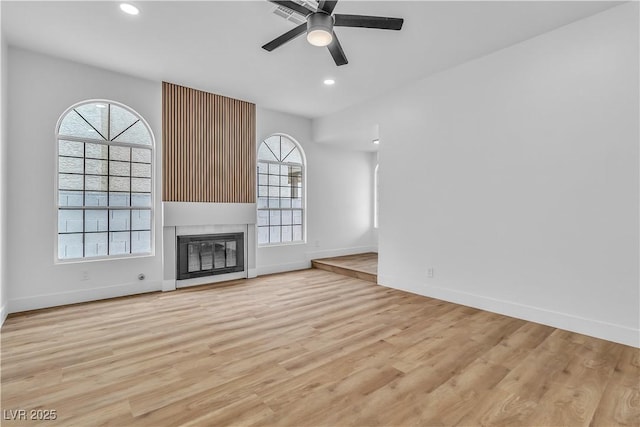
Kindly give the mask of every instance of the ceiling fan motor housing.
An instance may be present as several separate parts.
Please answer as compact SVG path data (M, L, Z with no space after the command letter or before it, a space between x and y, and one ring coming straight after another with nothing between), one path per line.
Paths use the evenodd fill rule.
M333 26L334 22L332 16L326 13L320 12L310 14L307 18L307 38L310 43L319 46L326 46L332 41Z

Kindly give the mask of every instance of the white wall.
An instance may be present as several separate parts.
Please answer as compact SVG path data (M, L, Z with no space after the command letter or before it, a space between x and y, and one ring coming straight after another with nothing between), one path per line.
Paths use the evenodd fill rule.
M379 239L379 280L382 284L636 346L640 346L639 233L639 77L638 3L628 3L410 85L391 95L318 122L314 129L329 134L333 118L342 127L352 121L362 127L363 116L380 123L381 205ZM427 278L427 267L434 268L434 278Z
M8 130L8 182L17 183L8 188L7 220L10 225L5 239L10 249L7 260L8 306L12 312L162 289L163 272L162 257L162 213L160 197L161 179L155 180L155 256L58 264L54 259L56 239L56 218L54 182L56 153L55 126L59 117L70 105L85 99L103 98L121 102L133 108L148 121L156 138L156 169L161 170L161 84L116 73L9 46L8 58L10 109L6 122L11 124ZM371 206L372 168L369 153L346 151L312 142L310 120L295 116L258 108L257 126L258 142L275 132L290 134L301 144L307 156L307 213L308 244L262 248L257 252L256 269L261 274L308 267L310 258L372 250L372 228ZM145 273L146 279L142 282L137 280L138 273ZM86 273L90 280L82 280Z
M2 325L8 313L7 306L7 297L6 240L6 236L7 224L6 220L7 200L6 196L7 178L7 163L6 148L8 139L7 136L7 77L8 73L7 62L7 47L6 40L0 28L0 136L0 326Z
M337 147L312 142L311 120L262 108L257 108L257 134L258 144L272 134L281 133L291 136L303 147L307 161L307 242L303 244L286 245L258 248L257 257L258 275L309 267L310 259L375 250L372 232L372 170L371 153L341 150Z
M8 199L7 218L9 226L6 238L8 247L7 262L9 311L13 312L74 302L97 299L161 289L162 275L160 187L160 179L155 179L155 256L135 258L56 264L54 259L56 239L56 200L54 191L56 151L55 128L59 116L72 104L87 99L102 98L122 102L140 113L149 123L156 139L156 169L161 171L161 86L159 82L152 82L11 47L8 54L9 70L9 90L8 135L11 142L8 146ZM137 280L138 273L145 273L145 281ZM82 280L85 271L90 279Z

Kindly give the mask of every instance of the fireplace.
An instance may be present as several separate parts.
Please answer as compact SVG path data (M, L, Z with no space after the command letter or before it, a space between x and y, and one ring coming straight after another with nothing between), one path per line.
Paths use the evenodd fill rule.
M179 280L244 271L244 233L227 233L223 234L191 235L177 235L177 279Z

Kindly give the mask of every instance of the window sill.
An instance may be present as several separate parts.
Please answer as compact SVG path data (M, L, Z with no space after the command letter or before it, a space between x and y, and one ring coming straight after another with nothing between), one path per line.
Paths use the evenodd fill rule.
M258 244L258 249L265 248L285 247L292 246L305 245L308 243L305 241L298 241L296 242L272 243L268 244Z
M57 265L76 264L82 264L96 262L111 261L115 261L131 259L146 258L154 257L156 255L153 253L145 253L143 254L117 255L111 256L94 257L86 258L60 259L55 259L53 263Z

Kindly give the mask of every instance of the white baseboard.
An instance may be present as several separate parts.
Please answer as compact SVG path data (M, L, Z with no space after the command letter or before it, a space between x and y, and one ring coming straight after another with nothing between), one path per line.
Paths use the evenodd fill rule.
M247 278L253 278L257 277L258 273L256 272L258 271L257 268L249 268L247 274Z
M3 325L6 319L8 314L7 305L5 302L0 309L0 327Z
M163 280L162 285L162 291L165 292L172 291L176 290L176 281L174 280Z
M23 298L17 298L9 300L9 306L12 313L77 303L106 299L143 293L158 291L162 290L162 283L159 281L151 281L144 283L137 282L111 286L71 291L52 294L46 294Z
M258 276L277 273L292 271L307 269L311 267L310 261L301 261L297 262L273 265L261 266L257 268L257 274Z
M624 326L581 317L504 300L472 294L435 286L427 286L423 283L417 283L411 279L388 276L378 276L378 283L384 286L471 307L530 321L561 329L640 348L640 330L635 329Z
M309 251L304 254L309 260L313 259L333 257L349 255L372 252L377 252L377 247L371 246L363 246L359 247L343 248L336 249L313 251Z

